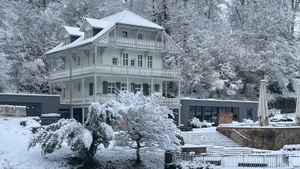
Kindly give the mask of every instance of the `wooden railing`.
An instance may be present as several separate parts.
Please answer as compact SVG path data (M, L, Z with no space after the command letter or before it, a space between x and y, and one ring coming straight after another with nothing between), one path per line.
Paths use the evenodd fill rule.
M164 44L161 42L145 40L141 40L126 38L116 38L116 43L114 39L115 38L110 38L109 41L109 43L118 45L123 46L133 47L138 48L155 49L160 49L158 50L165 49L165 48Z
M100 65L94 64L96 65L90 65L82 67L73 68L72 71L72 77L88 74L94 73L113 74L129 75L146 76L154 77L171 78L180 78L180 71L178 70L168 70L158 69L142 68L136 67L122 66L104 65ZM49 79L53 80L70 77L70 70L62 70L60 71L52 72Z
M178 98L159 98L158 100L157 98L157 103L163 106L180 106L180 99ZM88 97L86 98L73 98L72 101L72 105L83 105L90 104L95 101L93 97ZM114 95L106 95L104 96L97 96L96 98L96 102L102 103L106 103L104 102L114 99L116 99L116 96ZM65 98L61 99L61 104L70 104L70 99L68 98Z

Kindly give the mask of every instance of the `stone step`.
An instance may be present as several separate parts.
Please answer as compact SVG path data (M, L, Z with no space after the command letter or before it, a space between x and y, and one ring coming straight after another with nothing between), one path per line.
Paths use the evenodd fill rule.
M203 133L201 129L199 130L196 131L198 132L183 132L182 135L186 144L203 145L221 146L228 147L240 147L242 146L227 137L220 133L215 130L203 130Z

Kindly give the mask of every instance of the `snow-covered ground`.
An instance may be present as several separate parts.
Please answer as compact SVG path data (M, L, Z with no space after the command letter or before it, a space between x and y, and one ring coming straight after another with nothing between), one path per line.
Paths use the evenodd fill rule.
M61 169L66 169L75 168L80 165L81 161L75 160L73 153L67 146L68 145L63 145L61 149L55 151L51 154L45 156L45 157L41 154L41 150L40 146L36 146L28 151L27 148L29 139L32 136L31 127L36 127L40 125L37 122L31 118L7 117L0 117L0 169L54 169L52 168ZM135 151L132 149L126 149L119 147L115 147L111 146L106 149L104 148L100 149L95 156L95 160L96 158L99 166L94 168L112 168L111 165L118 165L117 168L123 169L131 168L135 168L137 167L132 167L133 161L135 158ZM164 169L164 156L163 152L155 151L157 152L142 152L141 155L145 168L152 169ZM20 125L20 121L26 121L27 125L24 127Z
M28 151L27 148L29 139L32 135L31 128L39 126L37 122L31 118L9 117L0 117L0 169L50 169L54 168L61 169L66 169L75 168L81 165L81 161L75 158L73 152L64 144L61 149L55 151L51 154L44 156L41 153L41 149L38 145ZM95 156L97 160L98 168L114 168L112 166L122 169L123 168L137 168L133 165L135 157L135 151L132 149L126 149L119 147L110 146L108 149L103 148L98 151ZM157 151L155 152L142 152L141 155L145 168L150 169L164 169L164 155L162 151ZM291 168L300 168L300 163L299 159L300 155L300 145L287 146L289 147L299 148L299 150L288 152L291 157ZM196 129L190 133L195 134L201 132L211 133L216 130L214 126L210 128L206 128ZM26 121L27 125L24 127L20 125L20 121ZM282 151L277 151L275 153L279 153ZM220 168L219 166L214 168Z

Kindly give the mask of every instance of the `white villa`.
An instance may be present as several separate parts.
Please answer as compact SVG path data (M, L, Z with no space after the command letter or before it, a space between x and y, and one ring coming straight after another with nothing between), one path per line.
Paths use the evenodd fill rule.
M88 106L93 102L105 102L116 97L116 91L119 90L137 91L142 90L145 95L155 92L159 92L164 93L164 97L159 98L159 104L171 107L177 114L176 121L180 124L180 99L180 71L176 69L165 69L163 65L163 58L168 55L177 55L182 51L167 34L162 27L139 16L126 10L101 19L94 19L86 18L80 28L65 26L60 34L62 42L51 50L45 54L50 59L62 59L64 63L63 69L52 71L50 77L51 83L63 83L64 87L61 96L61 103L70 105L70 117L73 117L80 121L84 120L88 111ZM167 98L168 88L164 87L169 82L173 82L178 83L179 88L177 96L171 98Z

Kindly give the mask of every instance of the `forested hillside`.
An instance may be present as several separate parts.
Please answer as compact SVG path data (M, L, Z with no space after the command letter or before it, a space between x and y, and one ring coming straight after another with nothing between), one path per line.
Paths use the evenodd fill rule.
M12 0L1 0L0 7L0 92L49 93L49 83L50 61L43 54L61 41L58 36L63 25L80 27L84 17L99 18L127 9L164 27L166 31L184 51L178 56L169 56L165 58L166 67L177 68L181 69L182 75L181 91L183 96L201 98L240 99L257 100L259 81L264 78L268 81L268 91L274 96L295 96L294 85L296 80L300 75L298 19L299 0L169 0ZM55 64L54 68L61 64ZM175 88L178 86L169 86Z

